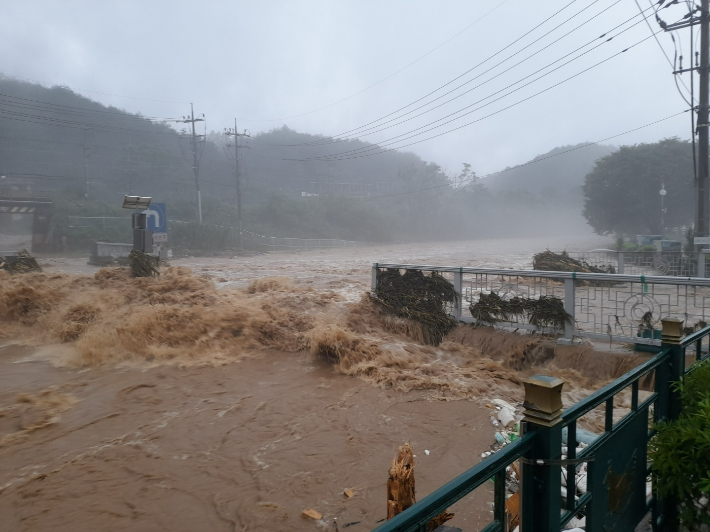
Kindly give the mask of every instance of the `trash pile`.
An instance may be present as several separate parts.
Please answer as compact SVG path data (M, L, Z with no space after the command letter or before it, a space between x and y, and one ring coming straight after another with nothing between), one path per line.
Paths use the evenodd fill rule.
M34 257L30 254L28 250L24 249L15 254L0 256L0 270L4 270L14 274L14 273L18 273L41 272L42 270Z
M566 323L572 324L574 320L570 314L565 311L563 300L554 296L546 296L542 295L536 299L516 296L509 299L504 299L494 292L487 294L481 293L476 303L472 303L469 307L472 317L481 322L491 324L501 321L509 322L514 320L518 316L526 318L529 324L542 328L547 327L563 329Z
M456 322L447 315L446 304L455 304L459 297L451 282L435 272L426 277L421 270L406 270L402 275L398 269L385 269L377 272L377 289L372 295L374 300L385 307L399 317L413 320L421 325L424 342L430 345L438 345L446 334L456 326Z
M588 264L586 261L573 259L564 251L558 254L549 250L533 255L533 270L568 272L595 273L603 273L612 274L616 273L615 268L611 265L606 265L599 267Z
M482 453L481 457L486 458L494 454L515 441L521 436L522 405L516 407L501 399L495 399L485 406L491 409L490 421L496 430L494 434L495 442L491 444L490 450ZM520 516L520 487L521 475L520 466L516 461L506 467L506 502L507 530L514 532L519 532ZM576 475L574 481L574 495L577 499L587 491L587 463L581 463L576 466ZM578 428L576 438L578 442L575 456L579 455L598 435ZM561 466L561 496L564 504L566 504L569 486L566 466ZM575 516L569 522L563 530L583 530L585 526L585 516ZM566 429L563 429L561 459L566 461L568 450Z

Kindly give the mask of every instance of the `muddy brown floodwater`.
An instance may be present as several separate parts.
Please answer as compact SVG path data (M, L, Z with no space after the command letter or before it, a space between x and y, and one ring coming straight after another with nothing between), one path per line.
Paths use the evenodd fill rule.
M538 337L459 326L438 348L417 343L411 324L385 315L363 296L369 288L371 262L391 262L528 267L533 253L548 248L589 249L605 243L591 239L508 240L407 245L233 258L181 258L157 279L130 279L122 269L96 270L78 259L44 258L44 273L0 278L0 531L112 531L371 530L386 515L386 473L399 444L410 442L417 457L415 473L418 499L477 463L494 440L486 403L497 397L516 403L522 399L521 380L537 371L558 374L567 380L565 403L572 403L641 361L637 355L594 352L591 346L562 347ZM487 484L456 505L452 524L468 530L480 530L491 518L492 492ZM318 522L300 516L309 507L325 516ZM351 499L342 493L354 489Z

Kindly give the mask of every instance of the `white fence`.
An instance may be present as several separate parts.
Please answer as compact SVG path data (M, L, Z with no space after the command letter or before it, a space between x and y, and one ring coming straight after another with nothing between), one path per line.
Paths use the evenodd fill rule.
M574 323L566 325L564 330L542 329L529 323L524 315L513 316L510 321L498 321L495 326L562 334L567 341L580 337L656 345L660 345L660 335L655 327L662 318L673 317L682 319L687 328L700 328L710 321L710 279L690 277L613 274L594 274L523 270L453 267L375 263L372 269L372 291L377 292L377 272L383 269L416 270L438 273L450 280L461 297L457 304L448 309L449 314L460 322L477 323L469 308L479 301L481 295L495 293L505 300L520 297L535 299L541 296L554 296L563 301L565 311L574 319ZM652 324L650 330L644 322Z
M705 277L710 271L708 260L710 256L702 253L700 261L697 255L682 252L660 251L619 251L604 249L598 249L585 252L568 252L567 254L572 258L583 261L591 266L602 267L613 267L615 273L621 274L644 275L684 276Z

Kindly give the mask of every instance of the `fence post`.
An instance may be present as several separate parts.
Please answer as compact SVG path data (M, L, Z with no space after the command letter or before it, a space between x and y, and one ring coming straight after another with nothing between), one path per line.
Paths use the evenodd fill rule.
M560 530L561 502L561 481L560 466L548 463L549 460L556 460L561 457L562 435L561 413L562 409L561 391L564 383L561 379L544 375L535 375L524 382L525 394L523 427L525 432L535 432L534 446L532 451L526 456L527 460L523 463L521 528L521 532L546 531Z
M703 250L699 250L698 252L697 267L697 277L699 277L704 278L706 274L705 271L705 258L706 256L704 252L703 254Z
M685 350L681 345L682 325L684 321L673 318L663 318L662 323L662 347L670 349L668 363L656 369L656 391L659 395L654 416L654 421L658 422L665 419L672 420L678 419L681 409L680 399L678 391L673 388L673 383L681 380L685 370ZM678 501L674 498L670 497L659 501L652 514L658 530L665 532L677 532L679 528Z
M374 263L372 267L371 286L371 293L375 293L377 288L377 281L378 263Z
M572 323L565 323L564 330L564 337L566 341L571 343L573 341L575 330L574 317L575 319L575 279L576 275L573 273L571 278L565 279L565 288L564 309L572 318Z
M620 274L624 274L625 258L624 252L618 252L617 267L617 273Z
M462 286L463 274L461 266L458 272L454 272L454 288L457 294L457 298L454 305L454 317L456 321L460 321L462 313L463 297L462 290Z

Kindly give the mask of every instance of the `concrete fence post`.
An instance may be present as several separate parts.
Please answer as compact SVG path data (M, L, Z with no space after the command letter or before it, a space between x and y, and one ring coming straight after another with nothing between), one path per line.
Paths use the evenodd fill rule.
M460 321L462 315L463 297L463 291L462 287L463 283L463 275L462 268L459 268L460 271L454 272L454 288L456 292L457 296L454 306L454 317L456 321Z
M620 274L624 274L625 260L624 252L619 252L618 255L618 261L617 273Z
M705 260L706 254L702 251L706 251L701 249L698 253L697 266L697 277L703 278L706 276L705 267Z
M575 287L574 272L573 277L565 280L565 286L564 309L572 317L572 323L565 323L564 330L564 339L570 342L573 340L575 332L575 326L574 322L575 314Z

